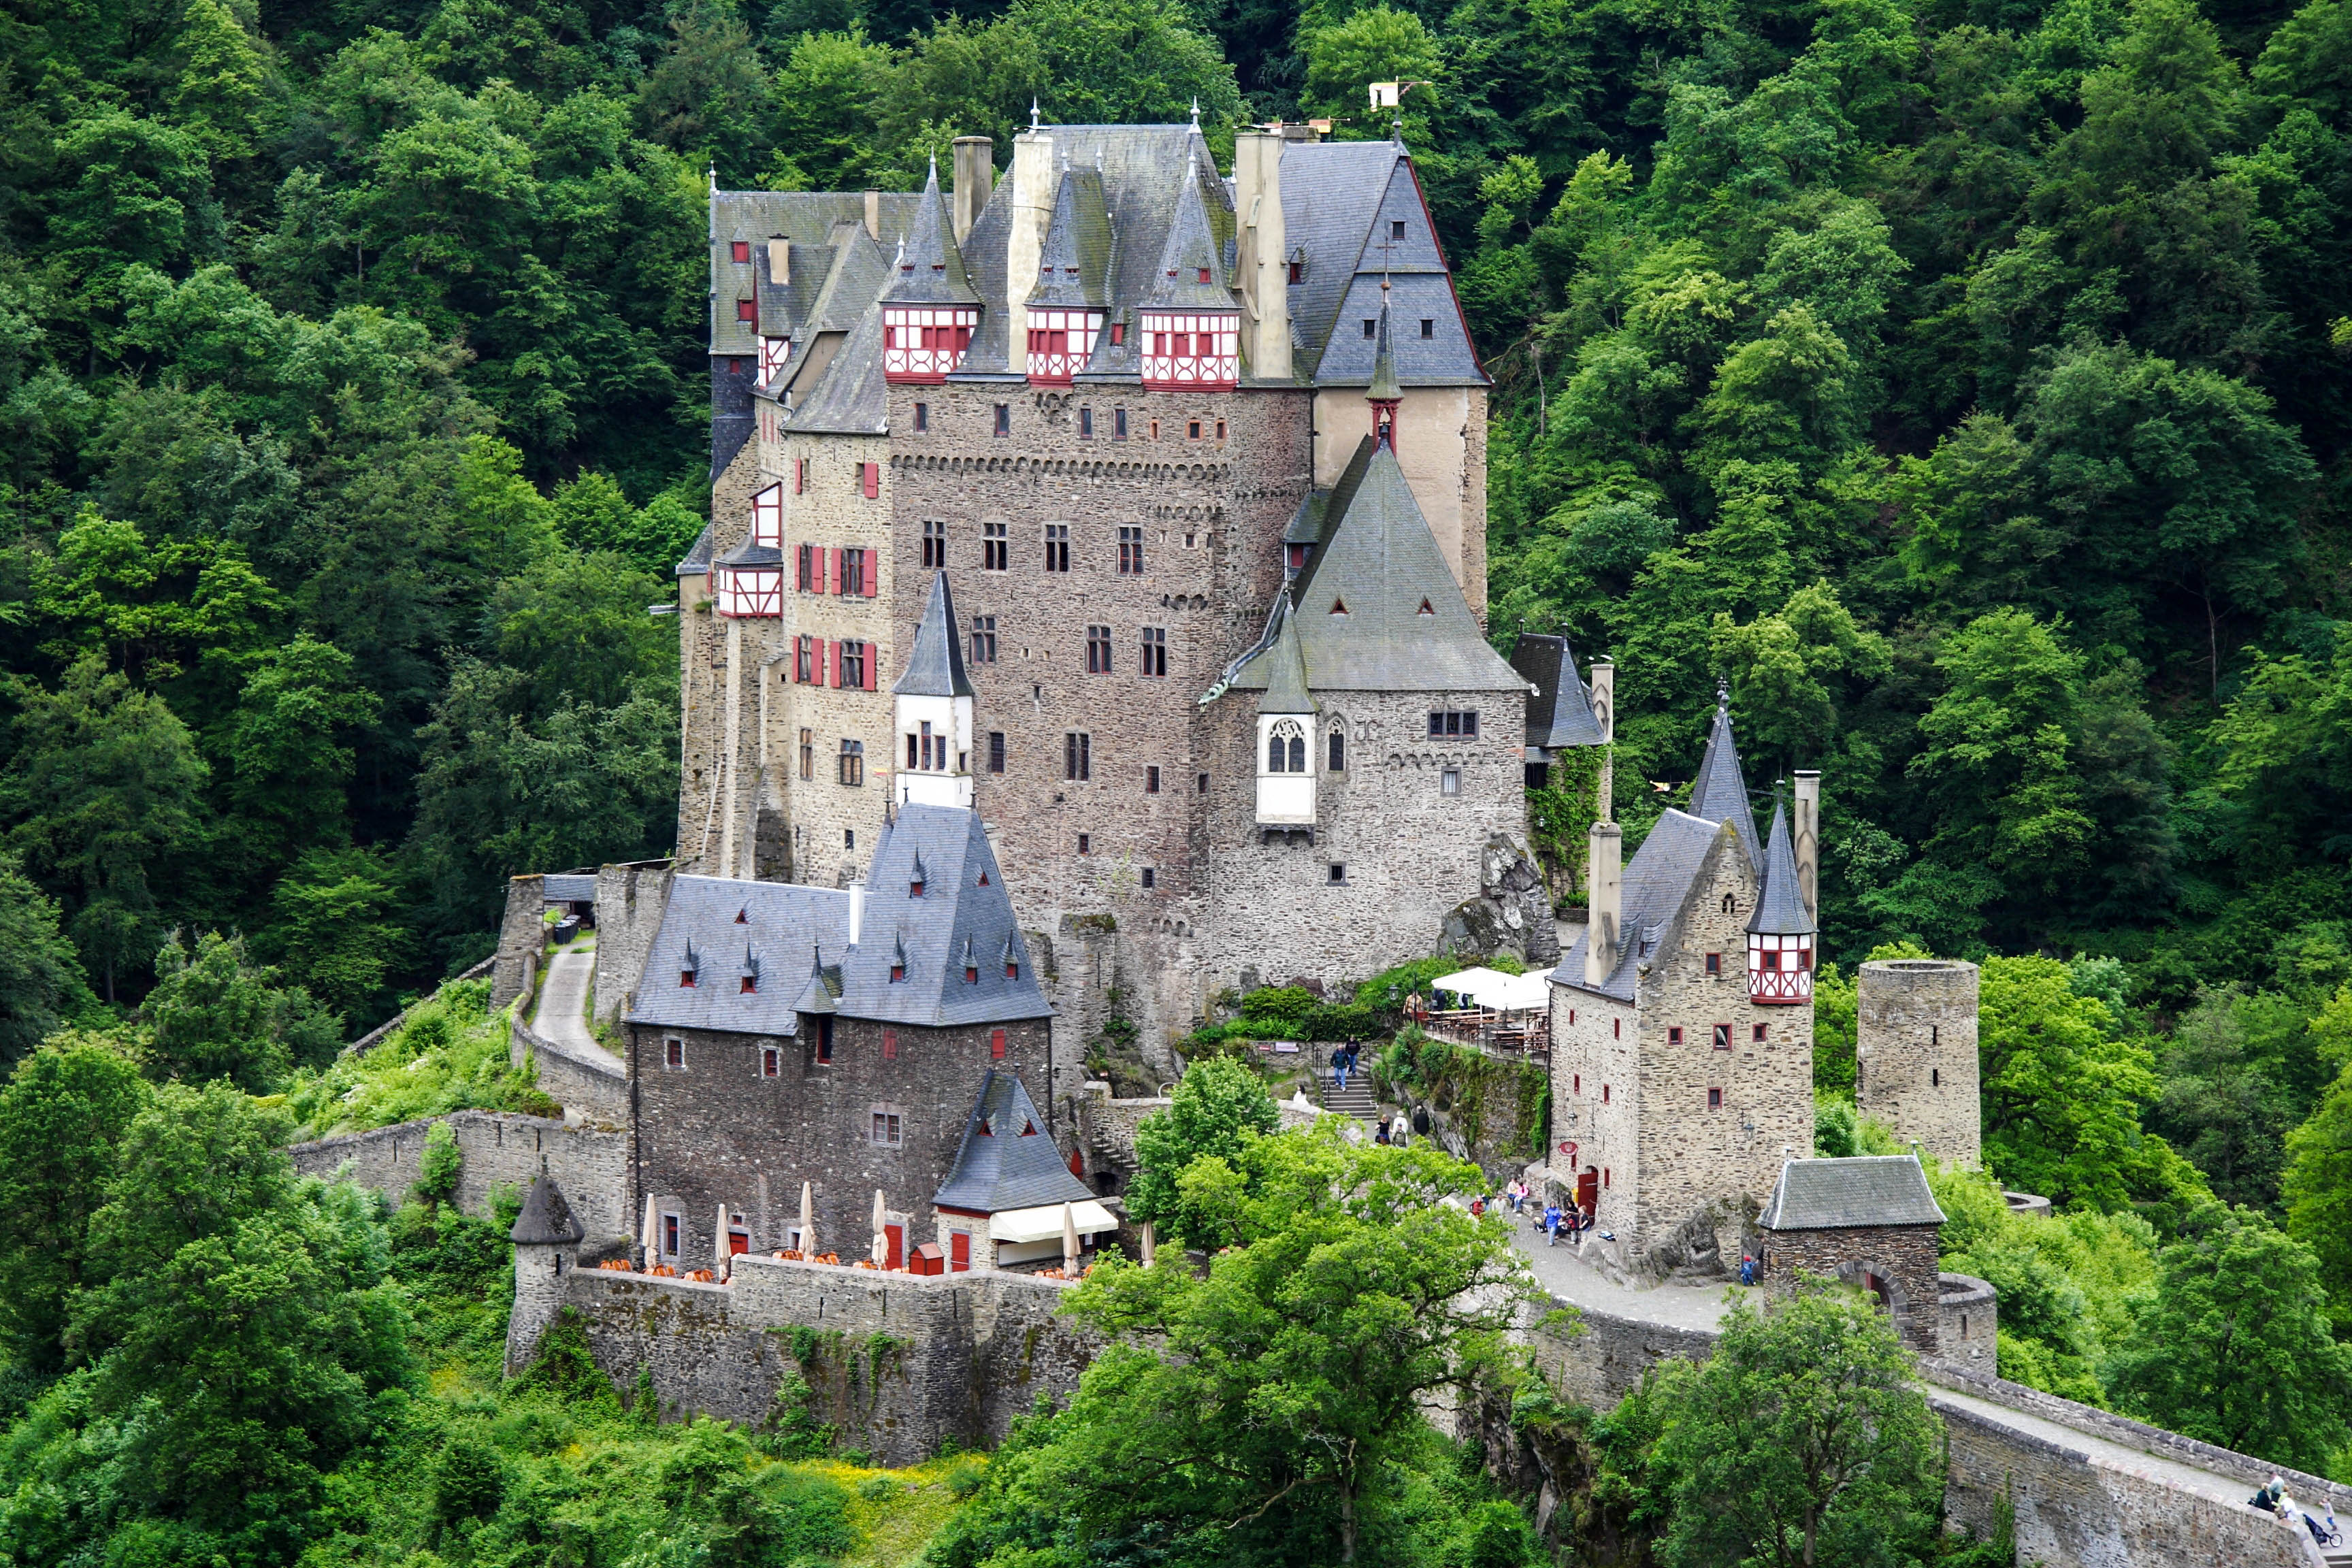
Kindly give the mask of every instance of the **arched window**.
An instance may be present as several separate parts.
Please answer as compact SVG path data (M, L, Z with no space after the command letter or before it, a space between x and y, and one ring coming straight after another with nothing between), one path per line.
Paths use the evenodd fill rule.
M1269 773L1303 773L1307 771L1305 731L1297 721L1285 719L1273 725L1268 732L1265 771Z
M1286 750L1283 737L1279 733L1270 734L1267 744L1267 772L1279 773L1286 771Z
M1307 770L1305 740L1303 736L1293 732L1288 741L1289 772L1303 773Z
M1345 771L1345 749L1346 740L1344 731L1335 728L1328 733L1328 771L1335 773Z

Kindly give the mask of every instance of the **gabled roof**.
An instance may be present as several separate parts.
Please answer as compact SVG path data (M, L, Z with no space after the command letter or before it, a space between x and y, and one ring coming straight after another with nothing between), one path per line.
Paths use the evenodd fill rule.
M712 542L712 524L706 523L685 556L673 570L676 576L701 575L709 572L711 561Z
M912 230L897 254L895 265L880 297L890 303L980 304L981 297L969 282L944 196L940 191L934 155L923 192L918 201Z
M760 297L766 267L761 252L766 241L779 235L802 247L836 243L831 237L843 226L863 232L866 199L863 192L711 191L709 199L710 291L713 303L710 352L714 355L754 354L766 317L755 323L737 321L732 300ZM877 198L879 240L892 248L910 226L917 199L912 194L883 193ZM740 264L732 260L732 244L749 242L751 258Z
M1213 222L1212 204L1203 197L1202 175L1196 167L1183 179L1177 193L1173 214L1161 248L1158 274L1139 303L1150 309L1234 310L1239 307L1230 281L1224 242L1230 237L1232 213L1220 204L1213 211L1225 220L1222 225Z
M1783 803L1776 799L1763 865L1763 879L1747 931L1759 934L1802 934L1815 931L1818 924L1805 908Z
M1729 824L1738 834L1752 868L1761 870L1761 847L1754 823L1752 810L1736 748L1728 710L1727 688L1718 688L1718 703L1697 779L1694 784L1688 810L1692 816Z
M910 647L907 670L891 689L894 695L969 697L974 694L963 661L961 638L947 575L940 570L935 575L922 618Z
M1045 1130L1045 1120L1017 1076L991 1068L986 1073L969 1117L953 1166L932 1200L935 1206L986 1214L1093 1199L1094 1194L1069 1171L1053 1138Z
M1936 1201L1918 1159L1911 1155L1785 1161L1773 1192L1757 1223L1760 1229L1785 1231L1865 1226L1940 1225L1947 1218Z
M781 1037L798 1035L800 1013L831 1010L848 1017L931 1027L1050 1016L998 868L975 814L961 807L901 805L875 847L857 945L850 946L848 890L709 877L677 877L628 1022L642 1025ZM981 953L1013 952L1013 975L1000 963L981 963L976 979L967 982L958 958L968 944ZM764 957L758 989L744 994L731 977L746 947ZM910 872L919 853L925 865L925 893L919 900L910 895ZM678 985L681 970L698 970L696 986ZM889 978L903 951L905 979ZM686 963L690 949L703 963Z
M1549 749L1591 746L1603 742L1600 722L1592 709L1590 691L1577 669L1566 637L1522 633L1512 655L1512 667L1538 690L1529 700L1527 731L1528 746Z
M1345 510L1338 489L1328 512L1327 536L1293 587L1296 627L1309 690L1525 691L1526 682L1486 642L1404 479L1393 450L1373 449L1343 480ZM1231 680L1235 688L1263 690L1274 675L1263 656L1244 666Z
M1601 994L1621 1001L1635 1001L1640 969L1684 910L1715 855L1738 852L1722 826L1668 808L1622 871L1621 950L1616 966L1598 989ZM1554 983L1584 989L1585 961L1591 937L1589 926L1563 954L1551 977Z
M837 250L831 245L796 244L785 239L755 242L753 269L757 279L759 327L761 336L801 339L812 310L833 268ZM784 246L785 274L780 280L774 274L775 245Z
M1106 310L1109 300L1107 275L1110 261L1111 235L1101 175L1096 169L1066 169L1061 173L1054 211L1041 247L1040 275L1026 301L1032 306Z
M879 302L869 304L808 395L786 413L791 431L840 434L887 434L887 389L883 372L884 331Z
M572 1245L584 1239L585 1232L552 1177L542 1173L534 1179L510 1232L510 1240L517 1245Z

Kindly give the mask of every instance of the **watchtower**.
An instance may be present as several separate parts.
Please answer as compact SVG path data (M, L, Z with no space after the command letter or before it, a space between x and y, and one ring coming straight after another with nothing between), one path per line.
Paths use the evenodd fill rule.
M1905 959L1865 963L1861 968L1857 990L1856 1101L1859 1111L1889 1123L1900 1138L1917 1140L1927 1153L1973 1169L1980 1163L1980 1116L1979 1065L1979 972L1976 964L1952 960Z
M547 1328L552 1323L563 1299L565 1279L576 1267L578 1247L585 1233L554 1180L543 1173L534 1180L512 1229L515 1298L508 1328L506 1373L516 1376L529 1365Z

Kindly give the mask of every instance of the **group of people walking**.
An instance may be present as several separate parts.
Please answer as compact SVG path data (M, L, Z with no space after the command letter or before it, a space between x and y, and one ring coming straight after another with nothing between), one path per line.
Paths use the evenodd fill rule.
M2324 1520L2295 1503L2282 1478L2275 1474L2250 1500L2250 1506L2273 1513L2290 1526L2299 1523L2309 1531L2316 1543L2323 1547L2341 1545L2343 1541L2331 1510Z

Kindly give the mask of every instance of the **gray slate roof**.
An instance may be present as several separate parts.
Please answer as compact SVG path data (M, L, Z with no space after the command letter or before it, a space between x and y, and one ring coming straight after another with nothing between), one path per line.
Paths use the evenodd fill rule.
M1107 277L1111 253L1111 235L1101 175L1092 169L1064 169L1058 185L1055 208L1041 247L1040 276L1026 300L1033 307L1106 309L1109 299Z
M713 191L709 196L710 287L712 304L710 353L714 355L756 354L760 323L737 321L733 301L757 296L758 280L764 269L761 243L780 234L799 246L824 244L836 225L848 224L863 232L865 200L864 192L812 193L808 192ZM885 193L878 198L880 237L893 247L911 226L917 198L911 194ZM740 264L731 260L733 241L751 241L751 260Z
M887 388L883 370L884 331L880 303L869 304L809 394L786 412L793 431L842 434L887 434Z
M1622 948L1615 969L1599 989L1604 994L1627 1003L1635 1000L1640 965L1682 911L1724 833L1723 826L1670 808L1664 812L1623 869L1621 881ZM1590 926L1562 955L1551 976L1554 983L1583 989L1586 954L1590 941Z
M1484 639L1391 450L1379 447L1352 463L1329 507L1327 542L1318 546L1294 586L1295 623L1308 689L1315 690L1525 691L1526 683ZM1242 667L1231 682L1237 689L1264 689L1275 672L1261 657ZM1509 719L1521 722L1521 710L1513 709Z
M674 570L674 574L677 576L699 575L707 574L710 568L712 546L712 524L706 523L688 551Z
M761 336L802 339L811 312L831 271L838 249L831 245L801 244L786 241L786 275L780 282L773 274L775 257L770 241L755 245L753 268L758 286L759 325Z
M1736 747L1727 704L1727 693L1719 693L1718 706L1688 808L1690 814L1710 821L1727 822L1736 829L1752 868L1761 871L1761 848Z
M1805 909L1784 805L1776 798L1763 865L1763 883L1746 930L1758 934L1802 934L1816 931L1817 924Z
M1890 1226L1940 1225L1947 1218L1935 1200L1916 1156L1899 1155L1788 1161L1757 1224L1761 1229L1785 1231Z
M954 1165L932 1200L935 1206L992 1215L1047 1205L1089 1201L1096 1195L1070 1173L1041 1115L1017 1075L989 1068L968 1118Z
M1278 600L1276 613L1279 622L1273 644L1263 658L1268 668L1268 678L1258 705L1258 714L1312 714L1318 710L1307 686L1296 617L1286 593Z
M936 573L925 610L911 644L907 670L891 689L894 694L943 697L970 697L973 693L963 662L961 639L948 579L943 570Z
M596 879L593 873L571 873L567 874L549 874L543 877L543 899L548 901L568 901L589 900L594 899Z
M1566 637L1539 634L1521 634L1512 655L1512 667L1538 691L1529 700L1527 731L1528 746L1549 749L1598 745L1602 742L1601 728L1591 706L1590 690L1578 671Z
M1223 202L1203 198L1204 178L1223 197L1223 186L1212 173L1205 174L1195 165L1181 181L1160 256L1160 268L1141 304L1157 309L1235 310L1239 305L1230 279L1225 247L1234 231L1232 208Z
M521 1245L571 1245L584 1239L584 1231L555 1181L544 1173L534 1179L510 1233L510 1241Z
M934 156L918 206L912 231L896 255L896 265L880 298L890 302L978 305L982 300L968 279L961 253L953 236L952 220L940 190Z
M849 893L845 889L708 877L678 876L648 956L632 1024L781 1037L797 1036L803 1002L850 1017L930 1027L1049 1016L999 871L976 816L967 809L912 805L900 807L874 850L858 947L848 946ZM739 987L746 950L760 966L760 986L748 995ZM909 873L919 852L926 869L924 896L911 896ZM961 957L967 944L982 956L976 979L967 983ZM901 945L907 953L905 980L889 979ZM1017 973L1008 978L1000 956L1010 944ZM696 986L677 984L687 967L698 971Z

